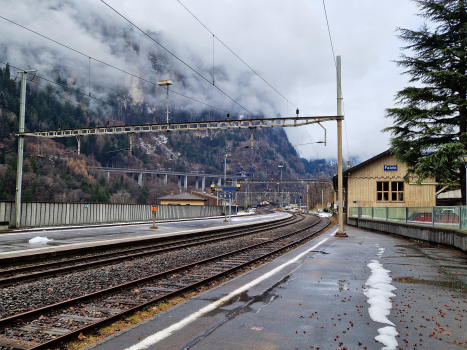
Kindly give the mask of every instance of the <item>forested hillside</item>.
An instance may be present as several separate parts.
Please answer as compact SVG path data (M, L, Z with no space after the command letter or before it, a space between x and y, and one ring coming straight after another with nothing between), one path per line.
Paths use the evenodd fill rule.
M49 139L26 137L25 142L25 154L23 184L23 201L44 201L154 203L156 198L178 188L176 183L170 183L166 186L158 180L145 181L141 187L132 179L125 175L112 175L109 182L97 172L86 170L90 166L100 166L157 169L163 168L186 172L197 171L220 174L224 171L224 158L227 157L227 173L243 173L251 176L265 178L279 178L279 165L283 165L283 178L294 178L309 176L322 176L329 178L334 168L323 160L308 161L300 158L282 129L256 130L253 150L245 147L250 145L250 132L237 130L209 132L199 131L195 132L135 135L133 154L128 153L129 141L127 135L103 136L89 136L82 139L81 155L76 155L77 143L75 138ZM26 131L74 128L109 124L114 125L126 124L165 123L165 116L156 107L138 103L119 104L114 102L128 100L124 93L116 94L109 104L97 105L85 95L62 88L58 89L30 75L28 79L26 102ZM17 146L15 134L18 129L19 99L20 94L19 77L14 76L16 71L7 66L0 69L0 200L10 200L14 199L16 172ZM171 111L171 117L178 121L211 120L225 119L225 115L214 113L210 110L194 113L180 107ZM59 82L63 87L68 84L66 79L60 77Z

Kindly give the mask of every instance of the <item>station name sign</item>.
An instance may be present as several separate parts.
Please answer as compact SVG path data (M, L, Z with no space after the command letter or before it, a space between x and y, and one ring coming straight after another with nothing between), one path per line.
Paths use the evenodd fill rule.
M397 171L398 169L398 165L384 165L384 171Z
M226 187L225 186L223 187L215 187L215 189L214 190L218 192L233 192L237 191L237 187L234 186L230 187L231 186Z

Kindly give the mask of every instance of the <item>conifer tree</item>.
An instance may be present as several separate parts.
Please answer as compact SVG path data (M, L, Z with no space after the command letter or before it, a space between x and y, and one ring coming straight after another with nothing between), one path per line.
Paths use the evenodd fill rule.
M410 82L415 86L409 86L398 92L395 99L399 107L387 109L387 117L394 118L394 125L383 130L391 133L391 146L396 158L408 164L409 170L405 177L406 182L412 177L417 177L419 181L434 176L440 184L461 185L463 204L466 200L465 186L466 176L464 165L457 158L467 152L467 5L465 0L413 0L421 10L419 15L427 21L419 30L399 29L399 38L408 44L403 50L408 50L410 54L402 54L397 64L406 69L404 73L411 76Z

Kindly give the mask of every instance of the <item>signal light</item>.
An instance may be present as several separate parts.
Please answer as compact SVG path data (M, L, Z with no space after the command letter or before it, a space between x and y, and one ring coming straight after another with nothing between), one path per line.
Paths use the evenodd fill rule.
M238 184L237 182L236 187L236 191L240 191L241 189L241 184Z

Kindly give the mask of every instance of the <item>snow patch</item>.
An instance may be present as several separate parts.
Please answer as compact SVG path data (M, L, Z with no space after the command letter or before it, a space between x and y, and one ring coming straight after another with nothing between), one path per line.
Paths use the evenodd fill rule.
M47 244L49 242L53 241L53 239L49 239L46 237L37 236L29 240L29 243L32 244Z
M396 337L397 337L398 333L393 322L388 319L392 305L391 298L397 296L391 292L397 288L391 285L392 279L389 275L390 271L383 268L383 265L377 260L372 260L367 266L371 269L371 274L366 283L367 289L363 292L368 298L367 303L371 305L368 310L370 316L373 321L390 325L377 330L379 335L374 338L386 346L381 349L384 350L395 350L398 344ZM379 248L377 256L381 257L384 252L384 248Z
M317 216L327 218L329 217L332 217L333 214L332 213L328 213L322 212L324 213L321 213Z
M375 337L375 339L386 346L381 349L384 350L392 350L397 348L398 343L396 339L396 338L398 334L397 330L393 327L391 326L387 326L379 329L378 330L379 335Z
M369 298L366 302L370 304L369 312L370 316L374 321L395 326L387 317L390 313L392 302L388 299L396 295L391 291L397 288L390 284L392 280L389 274L390 270L385 270L378 260L372 260L372 262L367 265L371 270L371 274L366 283L368 287L363 294Z

